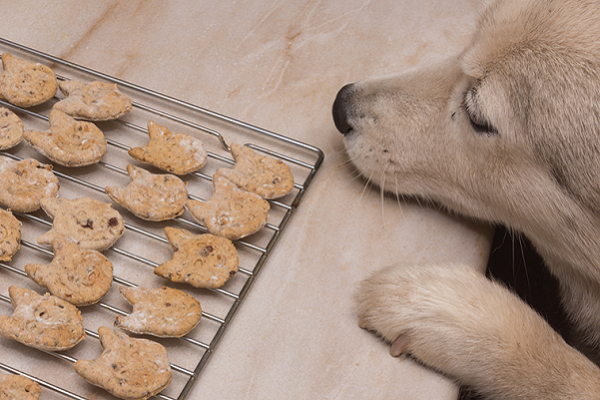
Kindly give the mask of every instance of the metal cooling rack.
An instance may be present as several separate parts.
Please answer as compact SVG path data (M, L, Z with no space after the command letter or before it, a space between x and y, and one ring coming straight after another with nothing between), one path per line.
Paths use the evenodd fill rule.
M87 383L75 373L72 364L78 359L95 359L102 353L96 329L100 326L112 327L116 315L127 315L131 308L118 292L118 285L156 287L167 285L194 295L201 303L203 310L201 322L191 333L180 339L150 338L164 345L168 350L173 372L173 380L169 387L155 397L166 400L185 399L208 361L297 208L324 158L322 151L315 147L127 82L0 38L0 51L10 53L20 58L50 66L55 72L59 80L76 79L89 82L95 80L117 83L121 91L134 98L134 110L120 120L97 123L106 136L109 146L107 154L99 164L81 168L67 168L55 165L54 172L60 182L60 196L65 198L90 197L112 204L104 190L107 185L125 186L129 181L126 171L127 164L139 164L127 155L128 148L146 145L148 138L146 124L151 119L175 132L183 132L203 139L209 154L209 161L200 171L182 178L187 182L191 199L206 200L212 193L212 175L219 167L230 167L234 164L227 144L234 142L242 143L256 150L282 159L291 167L296 182L291 194L271 202L268 224L257 233L235 243L240 257L239 273L221 289L196 289L186 285L172 283L153 274L153 268L170 259L172 251L164 235L164 226L180 227L199 234L207 231L205 227L192 219L187 212L174 220L153 223L140 220L118 205L113 204L126 220L126 232L112 248L104 252L114 265L114 283L109 293L96 305L81 308L87 335L86 339L71 350L58 353L32 349L11 340L0 338L0 371L27 376L42 385L42 399L95 399L112 398L108 393ZM12 312L7 286L18 285L44 293L43 289L31 281L24 272L24 265L31 262L50 263L53 256L51 249L37 245L37 238L51 227L52 221L42 211L29 214L16 214L22 224L21 248L9 263L0 263L0 314L9 316ZM57 98L47 103L27 110L0 101L0 105L14 111L24 121L25 129L48 130L48 112ZM24 142L16 147L0 154L16 159L35 158L46 164L51 163ZM162 173L143 164L144 169Z

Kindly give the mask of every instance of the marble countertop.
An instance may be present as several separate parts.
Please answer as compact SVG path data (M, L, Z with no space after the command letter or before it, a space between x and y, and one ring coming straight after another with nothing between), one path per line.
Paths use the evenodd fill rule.
M365 184L348 165L341 140L331 119L331 105L340 86L370 75L386 74L456 53L468 42L481 0L350 0L294 1L266 0L221 2L201 1L82 1L41 2L30 0L4 3L0 19L0 37L299 140L323 149L325 160L295 215L207 366L198 379L189 398L232 399L456 399L457 389L450 380L409 361L390 358L387 346L371 334L358 328L352 301L356 285L372 271L393 263L421 263L461 261L483 269L489 251L491 230L427 206L399 200Z

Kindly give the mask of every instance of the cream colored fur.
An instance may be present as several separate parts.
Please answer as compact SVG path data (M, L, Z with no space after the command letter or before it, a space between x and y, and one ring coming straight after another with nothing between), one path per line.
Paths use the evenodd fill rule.
M334 117L339 128L346 134L345 144L351 160L363 175L390 192L434 200L454 211L483 220L500 223L525 234L532 241L561 285L563 304L589 347L600 349L600 2L584 0L506 0L493 2L485 9L471 43L462 53L435 66L408 71L403 74L358 82L341 89L334 105ZM567 344L537 314L512 293L460 264L387 268L363 283L358 297L360 326L376 331L391 343L394 356L406 351L436 369L496 399L600 399L600 369Z

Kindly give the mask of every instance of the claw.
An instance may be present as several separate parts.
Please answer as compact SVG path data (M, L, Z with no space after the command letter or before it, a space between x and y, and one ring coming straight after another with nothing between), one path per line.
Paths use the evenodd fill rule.
M390 355L393 357L400 357L406 350L410 341L408 337L403 334L400 334L392 343L390 349Z

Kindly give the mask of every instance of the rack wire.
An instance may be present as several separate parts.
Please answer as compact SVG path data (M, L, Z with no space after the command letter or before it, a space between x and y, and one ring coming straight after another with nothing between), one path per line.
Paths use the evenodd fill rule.
M108 294L97 304L81 308L87 335L85 340L72 349L62 352L51 352L33 349L8 339L0 338L0 371L26 376L43 386L43 399L68 398L77 400L111 398L106 392L87 383L75 374L71 364L78 359L94 359L101 352L97 331L98 326L112 326L116 315L126 316L130 307L118 293L117 285L156 287L171 286L191 294L201 302L203 310L201 322L190 334L178 339L151 338L167 347L174 376L169 387L154 397L166 400L185 399L205 367L290 220L323 161L323 152L316 147L110 76L4 39L0 37L0 50L29 61L42 63L51 67L59 80L75 79L89 82L93 80L116 83L121 91L134 98L133 111L119 120L97 123L106 136L109 149L102 161L96 165L80 168L53 167L61 185L60 196L66 198L89 197L111 203L103 188L109 185L125 185L129 182L126 165L137 163L126 154L131 147L145 146L148 140L146 124L151 119L175 132L183 132L201 138L208 150L209 160L202 169L183 178L187 183L190 198L205 201L212 193L212 174L219 168L232 166L234 162L228 149L231 142L243 143L259 152L280 158L290 166L295 179L294 189L289 195L271 202L268 224L257 233L235 242L240 258L239 273L220 289L198 289L182 284L176 284L155 276L151 270L171 258L172 251L164 234L164 227L173 226L199 233L206 232L206 228L192 219L187 213L170 221L155 223L140 220L118 205L112 204L123 216L126 222L126 232L112 248L104 252L114 265L114 283ZM9 263L0 263L0 314L11 314L10 298L4 295L11 284L45 292L27 277L23 267L30 262L50 263L53 256L52 250L37 244L37 237L52 226L51 218L39 211L28 214L14 213L22 223L21 248ZM48 130L48 113L58 97L48 103L29 109L22 109L0 100L0 105L13 111L24 121L25 129ZM35 158L46 165L51 163L24 143L0 154L14 159Z

